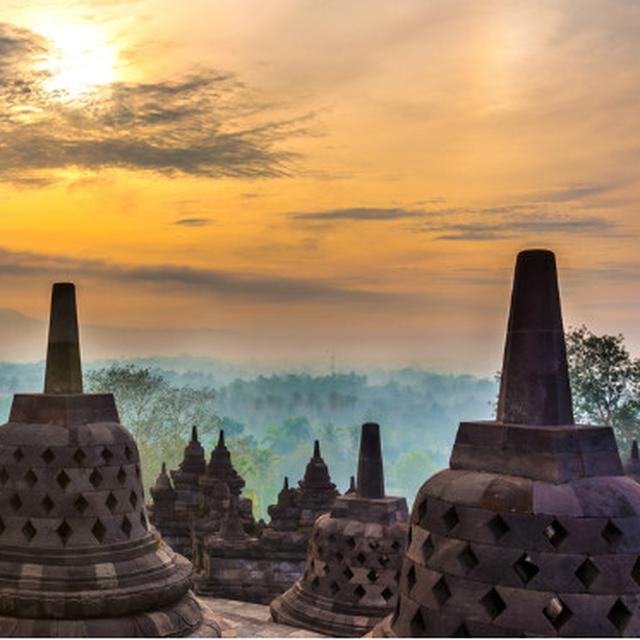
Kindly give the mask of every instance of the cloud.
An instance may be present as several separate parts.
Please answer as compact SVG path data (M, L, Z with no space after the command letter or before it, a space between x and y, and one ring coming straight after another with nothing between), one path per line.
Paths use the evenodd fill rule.
M181 265L163 264L139 266L113 263L100 260L77 259L47 254L28 252L18 252L0 247L0 274L6 277L32 277L79 280L94 279L133 285L158 287L165 291L171 289L194 293L205 296L216 295L245 298L257 303L328 302L373 303L387 301L399 296L362 289L343 287L330 281L293 278L216 269L193 268Z
M111 168L211 177L252 178L287 176L297 155L281 148L281 143L291 137L305 134L310 115L286 119L276 117L271 105L260 100L231 74L206 69L185 77L145 83L118 82L99 88L81 100L65 101L47 89L47 73L39 62L47 55L47 41L36 34L0 23L0 181L18 182L33 175L40 180L52 180L57 170L73 168L95 171Z
M180 218L171 224L178 226L191 227L202 227L210 225L212 223L211 219L207 218L199 217L191 217L187 218Z
M587 199L608 193L620 186L620 182L612 183L587 184L562 187L545 191L529 194L528 198L532 201L537 202L566 202Z
M295 220L326 221L384 221L408 218L422 217L428 215L426 211L400 208L383 208L361 207L352 207L320 211L304 212L296 212L288 215Z
M435 239L442 240L490 240L516 238L524 235L547 234L565 234L587 236L620 236L625 235L617 229L617 225L609 220L600 217L568 216L554 216L546 215L537 215L515 216L499 221L491 222L452 223L426 227L424 231L441 233Z

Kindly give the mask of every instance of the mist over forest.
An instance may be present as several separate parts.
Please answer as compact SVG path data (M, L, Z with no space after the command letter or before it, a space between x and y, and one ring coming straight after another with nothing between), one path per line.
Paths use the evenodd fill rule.
M294 485L301 477L312 453L313 439L320 439L322 455L339 490L344 492L356 470L359 428L364 421L381 423L387 493L405 495L410 503L419 485L435 471L446 465L458 422L465 419L488 419L497 393L495 380L467 375L442 374L414 368L392 370L372 369L324 374L301 371L268 372L259 365L242 365L206 358L180 357L89 362L85 364L85 391L113 391L118 402L121 421L134 433L140 448L146 490L155 480L162 460L172 469L179 464L193 424L197 425L207 457L217 441L219 431L223 427L234 465L246 480L245 495L252 498L256 517L265 517L267 505L274 502L286 474ZM13 393L41 390L45 363L21 364L2 362L0 366L0 419L7 421Z

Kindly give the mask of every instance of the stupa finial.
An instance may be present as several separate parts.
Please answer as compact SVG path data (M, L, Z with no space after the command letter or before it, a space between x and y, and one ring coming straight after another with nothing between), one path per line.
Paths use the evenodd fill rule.
M639 459L640 458L638 445L638 441L634 439L632 442L631 453L631 459L635 461Z
M549 250L526 250L518 255L515 269L497 415L497 422L533 425L564 425L573 423L573 413L558 285L555 256Z
M321 456L319 439L314 441L314 446L313 457L316 458L320 458Z
M50 394L78 394L83 392L82 374L79 341L79 335L76 304L75 287L73 283L54 283L52 290L49 331L46 366L44 392Z
M366 423L362 424L356 487L356 495L361 498L385 498L383 464L381 450L380 429L378 423Z
M193 424L192 428L191 441L194 442L198 442L198 433L197 426Z
M221 449L225 447L225 441L224 430L220 430L219 434L219 438L218 442L217 447Z

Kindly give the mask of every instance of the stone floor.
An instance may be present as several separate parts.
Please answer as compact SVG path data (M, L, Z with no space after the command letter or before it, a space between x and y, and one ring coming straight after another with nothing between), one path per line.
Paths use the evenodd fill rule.
M198 597L206 605L221 622L222 636L231 638L244 637L252 638L259 637L265 638L270 637L325 637L320 634L309 631L275 623L271 619L268 605L263 605L219 598Z

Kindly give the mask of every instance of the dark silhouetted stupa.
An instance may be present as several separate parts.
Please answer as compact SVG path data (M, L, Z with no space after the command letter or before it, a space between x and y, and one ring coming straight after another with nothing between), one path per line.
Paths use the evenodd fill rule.
M624 475L611 426L574 425L554 254L548 251L536 250L519 253L516 266L496 421L460 423L449 467L430 478L419 490L412 510L409 544L402 570L400 599L395 612L374 630L374 634L401 636L637 636L640 632L640 485Z
M0 636L176 636L202 630L203 611L191 591L192 565L151 533L146 516L138 450L134 439L120 423L112 394L83 394L74 285L62 282L53 286L44 394L15 394L8 423L0 428ZM220 635L216 624L209 618L206 634Z
M640 483L640 458L637 440L633 440L630 453L630 456L627 462L624 466L624 470L625 474Z
M286 592L271 603L271 613L275 622L308 629L333 636L361 636L393 610L397 599L398 583L408 526L408 512L405 498L385 496L379 425L367 422L362 428L357 480L354 494L346 494L335 499L331 512L319 517L316 521L309 545L304 576Z

